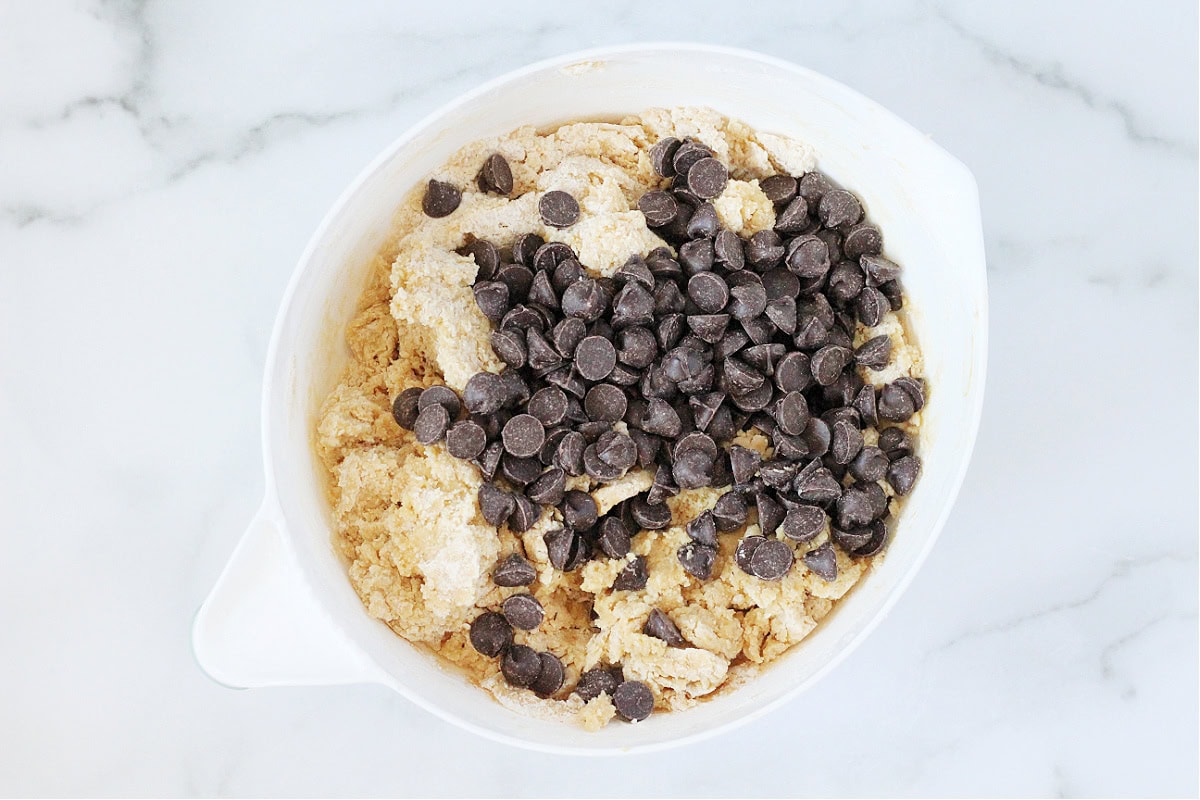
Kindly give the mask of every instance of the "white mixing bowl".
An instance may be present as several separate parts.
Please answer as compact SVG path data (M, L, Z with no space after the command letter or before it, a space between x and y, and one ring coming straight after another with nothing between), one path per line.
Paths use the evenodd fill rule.
M267 498L194 621L193 646L199 663L217 682L240 687L376 682L392 688L428 711L490 738L545 751L597 754L641 752L694 741L747 722L794 697L831 669L878 624L916 573L950 514L973 448L982 405L986 362L987 316L985 264L976 185L969 171L925 136L870 100L810 70L750 52L707 46L646 44L590 51L535 64L485 84L433 114L401 136L359 176L329 211L302 256L284 298L269 347L263 393L263 437ZM905 267L906 310L923 355L930 390L922 440L923 474L902 512L885 559L806 640L748 684L685 712L655 715L638 725L613 724L596 733L515 713L367 615L332 547L330 515L311 439L319 404L343 373L347 354L341 339L365 280L365 268L387 233L394 212L406 194L460 147L474 139L501 134L522 125L550 126L570 120L616 119L652 106L707 105L765 132L784 133L813 145L820 168L858 194L885 235L887 253Z

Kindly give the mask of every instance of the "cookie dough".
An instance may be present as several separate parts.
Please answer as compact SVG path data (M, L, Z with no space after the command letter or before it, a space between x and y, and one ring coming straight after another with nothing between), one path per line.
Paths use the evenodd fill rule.
M542 134L530 127L468 145L429 177L465 188L457 211L437 220L423 215L418 188L396 215L395 235L373 261L370 280L346 335L351 357L345 377L323 404L316 427L316 448L328 472L336 546L367 612L410 641L455 665L504 704L522 712L573 720L591 730L603 726L616 714L606 694L585 703L570 691L584 669L620 663L627 679L642 680L652 689L658 710L682 710L743 679L805 638L872 564L838 553L838 579L827 583L799 563L781 582L762 581L737 569L732 552L740 536L722 536L712 579L703 583L685 573L676 557L688 521L713 505L724 489L690 489L670 499L672 526L638 534L627 560L595 560L571 573L550 566L542 535L562 522L550 513L522 535L487 524L475 503L481 478L475 466L450 456L443 443L423 446L391 418L390 399L406 388L444 383L461 392L472 374L502 368L489 343L490 325L473 300L474 260L454 252L474 236L506 246L527 231L570 245L591 275L611 275L631 255L664 246L637 209L637 198L660 183L650 166L649 149L660 137L696 137L730 165L730 182L714 203L723 225L745 236L772 227L776 214L758 181L779 171L798 176L814 168L814 155L806 145L781 136L761 134L708 108L653 109L617 123L572 123ZM545 609L545 620L533 631L516 631L516 641L561 657L567 675L561 691L551 700L507 686L494 660L477 653L468 641L468 624L485 609L497 609L505 596L529 591ZM905 374L919 375L920 357L898 316L892 314L869 334L885 332L893 339L893 362L883 371L864 370L862 378L877 385ZM615 483L597 489L584 477L570 479L567 487L592 491L602 512L650 487L652 474L636 469ZM563 230L543 225L536 204L539 192L564 189L580 202L579 222ZM537 580L529 587L497 588L488 577L496 562L513 552L523 553L537 568ZM486 156L498 152L510 163L515 188L509 197L479 192L474 179ZM689 644L679 648L642 633L646 617L655 608L665 611ZM646 557L650 578L643 592L612 591L615 575L635 556ZM752 432L740 434L738 443L768 453L769 440ZM826 529L812 545L829 538Z

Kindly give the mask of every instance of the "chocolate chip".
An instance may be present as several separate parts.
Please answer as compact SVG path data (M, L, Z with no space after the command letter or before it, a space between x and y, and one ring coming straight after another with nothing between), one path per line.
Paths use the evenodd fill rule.
M526 496L532 501L541 505L555 506L563 501L565 490L565 471L558 467L550 467L529 485L526 490Z
M774 458L762 464L758 471L758 475L766 486L779 490L787 488L795 478L798 469L797 465L788 461L778 454Z
M503 426L502 439L506 452L519 458L529 458L537 455L545 439L545 429L542 422L531 414L526 413L514 416Z
M541 668L538 676L529 688L540 696L547 697L557 693L563 685L565 673L561 660L552 654L542 651L539 655L541 662Z
M502 604L502 613L506 620L515 628L523 630L532 630L538 627L544 618L544 611L540 602L530 594L514 594L505 599Z
M638 207L645 217L647 225L651 227L660 227L668 224L674 220L679 212L679 207L675 198L668 192L655 190L642 195L638 201Z
M681 144L680 140L674 137L662 138L652 146L649 154L651 165L655 172L662 177L669 178L675 174L673 159Z
M852 476L861 481L877 481L882 479L886 474L889 462L886 454L876 446L864 446L856 457L850 462L849 469Z
M617 712L622 718L630 722L638 722L647 718L653 712L654 702L653 696L646 684L636 681L627 681L618 685L613 694L613 702Z
M457 416L461 409L461 403L457 394L447 386L441 385L436 385L427 388L420 393L417 406L420 411L432 405L440 405L445 408L451 419Z
M502 442L496 441L489 444L481 455L474 462L481 472L485 479L490 480L494 477L499 466L503 452Z
M903 429L896 427L888 427L879 432L878 446L892 461L912 453L914 449L911 437Z
M553 426L562 422L566 415L568 404L567 395L559 388L552 386L547 386L534 393L527 404L526 411L545 426Z
M738 484L746 484L755 476L762 461L761 454L737 444L729 448L729 453L734 480Z
M869 223L863 222L853 226L846 234L843 244L843 252L848 259L857 259L862 255L873 256L879 254L882 248L882 236L878 228Z
M882 494L879 484L856 484L848 487L836 503L836 514L837 524L843 531L864 526L874 520L876 504L871 497L871 493L867 487L873 487ZM845 549L852 550L866 542L866 536L862 541ZM886 509L886 498L883 505Z
M429 445L441 440L446 434L450 421L449 415L444 407L437 404L426 406L419 413L414 426L415 437L420 444Z
M825 191L818 205L818 214L823 224L828 228L835 228L854 224L861 218L862 212L861 206L856 198L848 192L838 189Z
M575 367L583 379L590 381L601 381L610 374L616 364L616 350L612 342L600 336L588 336L581 341L575 351L574 357Z
M538 205L539 213L542 220L546 225L557 228L565 228L574 224L578 219L580 212L580 207L575 198L566 192L556 190L545 193L540 199Z
M600 436L596 443L597 453L601 460L621 472L631 468L637 463L637 451L634 442L627 434L616 431L608 431Z
M874 521L866 529L870 534L866 542L855 548L850 555L856 558L864 558L873 556L882 550L887 540L888 531L883 521Z
M767 177L759 182L759 187L771 202L777 206L791 201L796 195L798 188L798 181L792 176L781 174Z
M509 306L509 287L501 281L483 281L475 284L473 291L476 302L482 313L493 323L498 323L507 311Z
M803 561L807 568L827 582L835 580L837 576L837 566L836 555L830 542L825 543L803 555Z
M809 203L802 197L797 196L789 202L777 215L774 230L782 234L797 234L809 228L811 222L809 215Z
M783 356L776 365L774 377L774 381L779 390L785 392L801 392L811 384L810 359L805 353L791 352Z
M561 309L565 315L582 319L586 323L594 322L603 314L609 302L609 297L600 283L590 278L582 278L567 287L563 294L561 301Z
M509 302L513 302L527 297L533 282L533 274L531 270L521 265L515 264L510 264L499 267L494 278L508 287ZM501 320L501 327L523 327L534 319L529 310L523 309L518 315L510 316L506 314Z
M877 287L895 280L900 276L902 270L899 265L881 256L874 254L868 254L860 257L859 262L867 277L868 285Z
M508 683L514 687L523 688L530 687L537 679L541 671L542 662L539 653L524 645L511 645L505 652L501 660L501 671Z
M501 360L510 367L519 368L525 365L527 356L524 335L516 331L510 330L493 330L490 337L492 349ZM466 391L470 390L469 382Z
M545 309L556 311L560 307L557 295L551 284L550 273L543 271L535 272L528 295L529 302ZM506 324L502 320L502 325Z
M719 392L714 392L694 395L688 398L696 428L702 431L707 430L721 407L726 395Z
M598 384L590 389L584 399L584 407L589 418L596 421L610 422L614 423L622 419L626 413L628 400L624 392L617 387L610 384Z
M827 520L825 512L820 507L805 505L797 505L786 513L780 527L781 532L788 538L794 541L802 543L813 540L825 529Z
M711 511L705 511L687 524L685 530L688 536L694 541L706 546L717 547L717 524Z
M834 188L833 184L823 173L813 171L805 174L799 181L798 194L814 206L818 203L826 192Z
M800 500L816 503L828 503L834 501L841 494L842 486L827 468L821 467L808 474L798 474L794 484L794 489Z
M891 358L892 346L891 338L885 334L871 338L855 349L854 353L856 364L874 369L881 369L887 365Z
M775 534L785 517L785 509L766 492L758 492L755 497L756 508L760 530L766 536L771 536Z
M725 166L715 158L709 157L701 159L691 166L687 173L687 185L689 190L698 197L706 200L714 198L723 192L728 182L728 172Z
M746 252L747 260L760 271L764 271L779 264L785 255L785 249L779 234L771 230L764 230L756 233L751 236Z
M679 254L679 260L689 276L706 272L712 269L714 261L714 251L711 239L701 238L687 242L680 247Z
M511 494L491 483L485 482L480 487L478 494L478 503L482 515L488 523L494 526L499 526L512 512L515 506L515 501Z
M768 540L764 536L752 535L744 538L740 541L735 551L735 562L743 572L752 575L754 574L751 569L751 559L756 549Z
M850 302L860 293L865 285L865 278L860 268L851 262L843 261L836 264L829 272L827 293L836 303L843 304Z
M577 476L584 474L583 455L587 444L582 434L575 431L571 431L564 435L558 446L551 463L561 468L570 475Z
M643 530L660 530L669 526L671 521L671 511L665 503L650 504L645 497L640 495L630 500L630 512L633 519Z
M768 300L767 292L763 286L749 285L735 286L729 291L732 299L729 305L729 313L736 319L743 321L757 317L766 310Z
M696 207L695 211L688 220L688 239L712 239L721 227L721 222L712 203L702 203ZM709 246L708 251L715 258L715 249Z
M721 311L729 301L730 291L724 280L714 272L702 272L692 276L689 280L687 292L689 296L699 309L707 314L715 314Z
M710 485L712 479L714 458L700 450L690 450L683 453L677 453L672 468L672 474L676 484L683 489L692 489Z
M863 445L863 436L858 427L844 420L840 420L831 425L831 435L830 454L836 464L843 465L848 465L860 451Z
M866 326L873 327L880 324L884 316L891 309L887 298L877 289L867 285L858 295L854 303L857 318Z
M457 209L461 201L461 193L459 189L450 183L434 180L429 180L422 201L422 208L425 214L432 218L439 218L447 216Z
M575 530L587 530L595 525L598 517L598 509L595 501L590 494L577 490L572 490L565 493L561 509L565 526Z
M482 427L474 422L464 420L454 424L446 434L447 448L451 455L461 459L468 460L479 456L483 451L487 443L487 437Z
M673 156L672 162L677 175L686 175L695 163L712 156L712 151L700 142L687 140L682 143Z
M682 424L678 414L670 404L660 398L651 398L647 403L641 425L642 430L648 433L669 438L673 438L681 434Z
M661 640L674 647L681 647L687 643L678 628L668 615L656 607L650 613L642 629L644 634Z
M500 613L488 611L480 615L470 624L469 639L476 651L487 657L496 657L512 644L513 638L512 626Z
M720 230L715 236L713 243L714 259L730 270L742 270L745 265L745 257L742 242L738 236L729 230Z
M513 177L510 166L504 156L498 153L493 153L485 159L483 166L477 178L477 182L480 189L485 192L493 192L503 195L509 195L513 191L514 185Z
M786 264L789 270L801 278L816 278L826 274L830 269L831 264L829 251L825 242L817 236L808 235L798 237L790 242L787 248Z
M612 326L618 330L636 326L653 324L654 318L654 298L649 289L639 283L628 283L616 295L612 304Z
M830 386L837 380L841 373L853 360L853 353L846 348L835 345L827 345L816 352L811 358L810 368L813 376L817 383L823 386Z
M542 513L540 507L523 495L513 495L514 503L514 508L508 519L508 525L511 530L519 533L529 530L536 522Z
M896 492L901 495L908 494L914 486L920 470L920 460L915 456L909 455L898 459L891 464L886 472L888 481Z
M401 392L394 400L392 406L393 417L399 426L407 430L413 430L417 422L419 411L418 402L423 390L418 387L412 387Z
M801 392L793 391L783 395L776 405L774 417L780 429L786 434L796 436L801 435L807 426L810 418L807 402Z
M600 520L598 527L597 545L602 552L610 558L624 558L629 552L631 544L630 533L627 527L618 517L607 516Z
M827 453L831 443L831 432L829 427L823 420L814 417L810 419L809 425L803 435L806 446L811 456L818 457Z
M794 561L794 556L790 547L779 539L767 539L754 549L749 562L750 574L763 580L772 581L781 580L791 568Z
M734 531L745 525L748 517L748 509L744 500L739 493L727 492L718 499L712 511L712 515L718 530L724 532Z
M574 690L585 702L589 701L603 694L613 695L621 682L619 674L619 669L615 671L610 668L597 667L587 671L582 674Z
M547 532L543 537L547 550L547 557L552 566L560 570L565 570L568 564L575 560L575 555L581 544L578 534L571 530L559 528Z
M530 396L529 385L518 370L512 369L507 369L499 374L504 391L504 398L503 405L507 408L516 408L527 402Z
M877 413L881 419L891 422L903 422L911 418L923 404L923 394L918 387L913 391L914 384L900 383L905 379L899 379L894 382L883 387L877 398Z
M644 556L637 555L617 574L611 588L616 591L640 591L645 588L648 581L648 570L647 561Z
M492 574L492 580L495 585L503 587L510 587L525 586L533 583L537 576L536 571L532 564L517 553L512 553L497 565Z
M463 403L470 414L490 414L500 409L505 397L504 387L501 379L497 374L486 372L480 372L471 377L468 381L463 392Z
M554 268L551 280L551 285L560 296L568 287L585 276L582 266L577 259L569 259L561 262Z
M472 257L477 266L476 281L487 280L491 279L500 264L499 250L492 242L482 239L475 239L456 252L462 255Z
M698 541L690 541L677 549L677 559L686 572L699 580L708 581L711 577L717 554L717 550L714 546L706 545Z

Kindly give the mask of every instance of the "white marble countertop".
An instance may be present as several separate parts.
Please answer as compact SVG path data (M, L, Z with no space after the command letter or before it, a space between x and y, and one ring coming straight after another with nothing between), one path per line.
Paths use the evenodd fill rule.
M1197 793L1197 15L1194 3L783 3L725 20L727 3L562 4L114 4L4 3L0 9L0 503L3 512L0 794L585 795L1166 795ZM908 593L870 639L812 692L735 733L682 750L613 762L543 756L490 743L441 722L381 687L227 690L205 678L189 654L189 622L260 500L259 387L269 330L294 261L327 206L370 158L418 117L482 80L535 59L589 46L661 37L745 46L805 63L884 103L964 160L978 176L985 214L993 327L988 397L973 467L943 538Z

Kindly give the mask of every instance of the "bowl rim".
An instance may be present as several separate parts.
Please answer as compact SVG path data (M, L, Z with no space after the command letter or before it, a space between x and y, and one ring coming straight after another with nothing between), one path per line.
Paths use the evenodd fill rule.
M882 105L850 87L813 70L790 61L744 48L680 41L647 41L583 49L540 60L491 78L439 106L405 129L363 168L330 205L298 259L279 304L266 354L260 414L267 504L276 506L272 514L283 530L283 543L299 573L299 578L311 587L311 580L287 528L282 508L277 507L276 471L272 452L277 433L272 410L282 340L294 299L316 253L347 205L379 170L420 135L444 117L500 87L536 73L619 56L642 53L710 54L741 59L792 73L834 92L852 95L867 108L923 139L930 138ZM862 644L891 611L914 580L942 532L960 493L977 439L986 387L988 344L988 290L985 260L971 266L979 271L979 306L972 369L978 388L967 411L967 437L960 465L950 484L951 490L921 549L871 618L807 679L746 714L706 729L650 744L583 747L543 743L487 728L440 706L396 679L346 633L346 644L359 652L381 672L381 683L428 712L489 740L533 751L574 756L610 756L652 753L699 742L743 726L776 710L825 677ZM963 162L930 140L959 175L971 198L978 227L979 254L983 254L982 224L976 179ZM341 627L328 609L320 608L334 626Z

